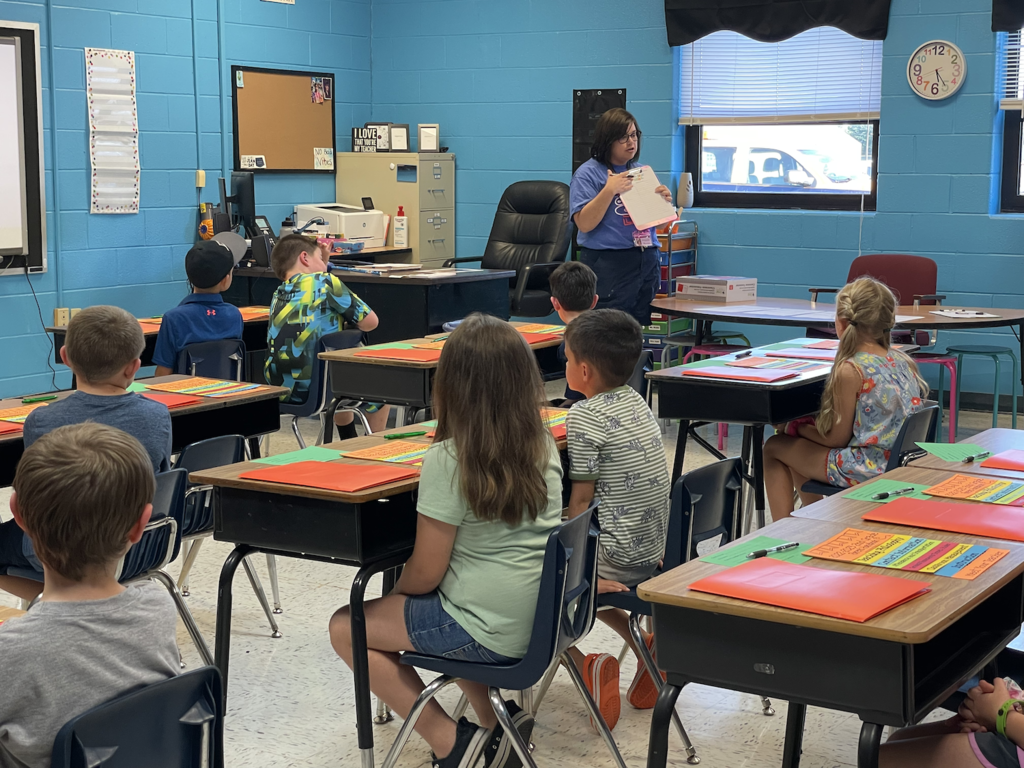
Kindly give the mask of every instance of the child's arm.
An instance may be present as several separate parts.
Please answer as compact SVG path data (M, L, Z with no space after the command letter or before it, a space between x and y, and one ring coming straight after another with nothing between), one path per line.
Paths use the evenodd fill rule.
M154 376L165 376L173 374L173 370L167 367L157 365Z
M862 384L861 375L854 366L844 364L839 371L834 400L835 416L832 427L826 435L821 435L814 424L801 424L797 429L797 435L828 448L839 448L846 447L852 438L857 402Z
M1011 698L1004 681L997 677L992 683L982 680L979 685L970 689L968 695L961 708L968 720L972 720L989 732L997 732L996 721L999 708ZM1007 716L1005 733L1007 738L1018 747L1024 746L1024 715L1014 711Z
M353 292L347 288L343 282L334 275L329 275L329 281L328 300L335 311L342 315L348 323L363 331L372 331L378 326L379 320L375 312Z
M568 517L571 519L586 511L595 496L595 481L573 480L572 485L571 494L568 509Z
M394 590L395 594L417 595L428 594L436 589L447 571L457 530L456 526L419 514L414 549L412 554L406 564Z

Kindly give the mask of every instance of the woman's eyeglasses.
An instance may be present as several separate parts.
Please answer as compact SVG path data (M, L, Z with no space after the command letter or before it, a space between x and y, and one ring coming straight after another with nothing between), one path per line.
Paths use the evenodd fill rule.
M626 144L631 141L639 141L642 135L642 132L638 130L632 132L617 139L618 144Z

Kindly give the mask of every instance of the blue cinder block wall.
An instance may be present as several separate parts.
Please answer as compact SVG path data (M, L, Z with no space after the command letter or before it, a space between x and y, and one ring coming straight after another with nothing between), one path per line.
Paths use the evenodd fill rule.
M205 169L207 181L202 200L217 201L217 179L232 165L230 90L224 111L220 87L228 82L230 64L335 72L339 148L353 124L361 125L370 117L370 0L302 0L294 6L249 0L0 0L0 20L35 22L41 26L49 271L31 278L31 287L22 275L0 276L0 397L51 389L53 377L61 388L70 385L70 374L60 365L52 375L47 363L51 353L30 288L36 289L44 324L51 325L53 308L112 303L140 315L159 313L176 304L187 292L183 265L184 255L196 236L199 197L195 185L195 170ZM89 215L89 164L83 47L126 49L136 53L141 165L141 212L136 215ZM257 181L257 210L277 225L297 202L334 201L334 177L298 174L260 177ZM219 48L218 13L223 23L224 51ZM268 104L268 119L287 120Z

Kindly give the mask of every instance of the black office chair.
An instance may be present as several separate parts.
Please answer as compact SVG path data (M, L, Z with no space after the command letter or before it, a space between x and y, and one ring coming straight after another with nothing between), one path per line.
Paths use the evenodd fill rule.
M136 689L78 715L63 726L56 736L51 755L51 768L136 768L141 765L150 768L223 768L223 733L224 703L220 673L215 666L207 666L193 671Z
M569 187L562 182L542 180L513 182L504 192L498 205L483 257L466 257L447 260L443 266L448 267L461 263L480 261L482 269L516 270L516 277L509 290L510 314L516 317L545 317L552 312L548 279L552 272L565 260L570 238Z
M175 367L175 373L225 380L243 381L245 372L246 348L244 342L238 338L205 342L200 342L188 345L179 352Z
M937 430L939 407L936 401L925 400L921 409L906 419L890 452L890 456L885 471L891 471L924 453L915 443L922 442L934 442ZM801 492L829 496L831 496L848 488L811 480L802 486Z

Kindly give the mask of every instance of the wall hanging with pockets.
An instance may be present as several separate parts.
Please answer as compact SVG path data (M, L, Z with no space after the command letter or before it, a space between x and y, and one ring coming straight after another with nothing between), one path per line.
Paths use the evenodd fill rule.
M138 118L136 100L136 79L134 53L130 51L85 48L87 102L90 134L91 184L91 214L138 213L140 197L140 167Z
M333 173L335 169L335 86L333 73L269 69L234 65L232 69L232 91L234 168L258 173L303 172Z
M619 89L573 89L572 160L572 172L589 159L596 125L600 117L611 108L626 108L626 88Z

